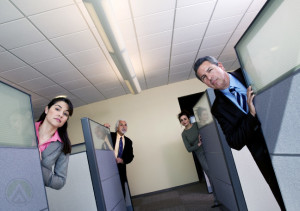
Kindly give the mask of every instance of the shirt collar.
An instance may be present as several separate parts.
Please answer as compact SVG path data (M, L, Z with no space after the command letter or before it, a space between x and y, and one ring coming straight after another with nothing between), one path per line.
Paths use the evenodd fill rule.
M53 136L49 139L48 139L47 143L50 142L55 141L59 140L58 141L62 142L61 137L60 139L57 129ZM36 134L39 140L39 128L42 122L42 121L38 122L35 122Z

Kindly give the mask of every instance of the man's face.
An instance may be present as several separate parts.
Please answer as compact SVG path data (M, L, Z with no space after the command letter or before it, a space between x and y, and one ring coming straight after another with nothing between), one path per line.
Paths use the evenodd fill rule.
M117 131L120 135L124 135L127 131L127 125L126 121L119 121L119 125L117 129Z
M229 78L228 74L225 70L225 69L221 63L218 63L218 65L213 64L208 61L204 61L199 67L197 71L197 74L198 76L201 80L204 83L209 87L214 89L218 89L221 90L226 89L229 85Z

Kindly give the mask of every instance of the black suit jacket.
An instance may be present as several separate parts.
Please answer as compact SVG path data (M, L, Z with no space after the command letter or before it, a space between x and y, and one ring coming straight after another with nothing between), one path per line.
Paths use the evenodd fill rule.
M229 146L234 149L239 150L246 146L247 146L255 161L265 179L269 185L278 203L281 208L281 210L285 210L284 204L276 178L272 165L270 157L265 141L262 131L260 122L257 117L258 116L253 117L250 113L246 114L243 112L230 100L221 92L219 90L215 90L216 99L213 104L211 111L212 113L218 121L221 127L226 138L226 140ZM242 83L246 86L244 79L242 75L241 68L231 73L234 76Z
M266 172L270 171L269 167L265 168L266 159L270 159L268 151L266 146L264 137L261 129L261 125L256 115L254 118L250 113L246 114L241 111L238 107L221 92L219 90L215 90L216 99L213 104L211 111L212 113L218 121L222 129L227 141L228 145L232 148L238 150L242 149L245 146L247 146L258 166L268 182L268 173ZM242 73L240 69L239 69L231 73L234 76L242 83L246 86L245 82L243 78Z
M125 136L125 145L123 150L122 157L124 164L117 164L119 172L122 185L123 186L125 185L123 184L127 181L126 164L128 164L132 161L134 157L133 152L132 142L129 138ZM115 148L117 134L115 132L111 132L111 136L113 144L113 148Z

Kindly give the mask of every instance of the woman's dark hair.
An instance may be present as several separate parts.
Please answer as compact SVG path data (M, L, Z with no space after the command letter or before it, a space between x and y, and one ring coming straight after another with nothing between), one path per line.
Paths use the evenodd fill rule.
M188 112L184 110L185 111L181 111L178 115L178 117L177 115L179 122L180 120L180 119L183 115L187 116L188 120L190 117L190 116L189 112Z
M62 127L58 128L58 133L61 139L64 144L62 151L66 154L71 153L71 143L67 132L68 122L66 121L64 125ZM73 112L73 106L70 100L64 97L59 97L52 99L47 106L49 110L55 103L62 101L65 102L68 106L69 116L72 116ZM41 115L38 120L38 122L41 121L43 122L46 116L45 110Z

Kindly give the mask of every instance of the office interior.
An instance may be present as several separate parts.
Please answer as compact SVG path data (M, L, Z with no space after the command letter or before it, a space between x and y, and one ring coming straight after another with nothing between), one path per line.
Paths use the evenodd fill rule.
M34 120L38 117L50 99L58 95L67 95L75 105L74 114L70 119L68 132L73 145L84 143L81 119L87 117L99 123L110 123L113 131L115 122L119 119L126 119L128 126L127 136L132 139L135 158L127 167L127 173L131 196L136 196L196 182L198 178L192 155L185 150L181 137L182 128L178 122L177 115L180 111L177 98L195 93L206 92L207 87L196 78L191 67L197 58L206 55L212 55L219 59L229 71L240 67L239 61L247 61L247 57L238 58L235 47L254 19L268 1L252 0L243 1L229 0L224 1L216 0L207 1L195 0L142 1L134 0L128 1L114 0L110 1L115 19L132 65L137 83L120 71L84 4L81 0L49 1L35 1L3 0L0 4L0 80L5 83L30 95ZM296 11L300 7L296 0L278 1L279 6L284 12L289 11L294 22L286 24L293 41L282 40L291 55L283 58L286 63L281 63L281 57L277 57L275 65L278 70L276 78L269 81L259 81L267 77L255 73L250 76L249 83L257 84L258 113L261 117L264 134L271 134L266 139L287 210L299 210L300 205L297 199L299 192L299 132L299 101L297 97L299 93L299 51L296 47L299 42L296 38L300 33L295 25L299 25L299 19ZM256 53L258 65L264 69L274 64L275 60L265 52L259 55L260 48L252 45L254 51L249 50L250 58ZM245 67L252 68L253 64L241 64ZM283 15L279 21L289 20ZM288 70L281 75L280 68ZM272 86L277 86L276 91L272 90ZM248 205L247 210L255 210ZM275 97L279 91L280 98ZM279 49L273 48L271 53ZM261 203L276 203L267 201Z

